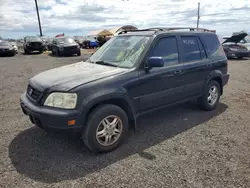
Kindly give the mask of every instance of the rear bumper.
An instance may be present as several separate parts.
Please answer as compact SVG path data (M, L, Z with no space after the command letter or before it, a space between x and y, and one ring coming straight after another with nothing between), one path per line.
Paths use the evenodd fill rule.
M21 96L20 101L20 103L22 110L25 115L29 116L31 122L41 128L48 129L58 129L62 130L69 129L81 130L82 126L80 112L77 110L71 110L59 109L41 106L36 105L29 100L26 95L26 93L25 93ZM71 120L75 120L75 124L70 126L69 126L67 122Z
M230 75L228 74L226 74L222 76L222 85L224 86L228 83Z

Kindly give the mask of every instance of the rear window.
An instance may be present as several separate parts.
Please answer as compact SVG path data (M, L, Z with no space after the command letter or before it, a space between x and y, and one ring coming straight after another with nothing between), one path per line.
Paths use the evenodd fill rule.
M207 51L208 55L211 55L217 51L220 47L220 43L216 35L212 34L206 34L202 36L203 39L207 47Z
M181 38L183 49L183 61L186 62L199 60L201 59L201 55L198 43L198 38L194 36L195 37L191 36L182 36Z

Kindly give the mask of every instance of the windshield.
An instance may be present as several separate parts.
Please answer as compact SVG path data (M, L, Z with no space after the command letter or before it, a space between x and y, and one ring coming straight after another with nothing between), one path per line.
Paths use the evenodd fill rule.
M74 39L70 37L64 37L66 38L62 38L58 39L58 43L71 43L69 44L74 43L75 43Z
M41 41L41 38L37 36L29 36L25 38L27 39L25 40L30 40Z
M0 46L9 46L11 45L7 42L0 42Z
M150 37L140 36L118 36L112 38L107 42L89 58L88 62L103 62L107 63L112 64L118 67L130 68L133 67L143 52L145 48L149 41Z

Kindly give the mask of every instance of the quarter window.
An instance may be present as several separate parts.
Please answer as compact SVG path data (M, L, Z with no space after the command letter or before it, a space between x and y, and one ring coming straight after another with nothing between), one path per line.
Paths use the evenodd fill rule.
M151 57L162 57L164 61L164 66L168 66L176 64L178 64L178 57L179 57L178 53L177 42L175 37L165 37L167 38L162 38L158 40L153 50L152 49Z

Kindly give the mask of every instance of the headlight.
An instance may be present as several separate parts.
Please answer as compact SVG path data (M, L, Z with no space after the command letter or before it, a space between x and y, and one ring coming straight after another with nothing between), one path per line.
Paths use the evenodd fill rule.
M240 51L236 48L228 48L232 51Z
M48 106L52 107L68 109L74 109L76 107L77 101L77 94L75 93L67 93L53 92L55 93L51 93L47 98L44 103L44 106Z

